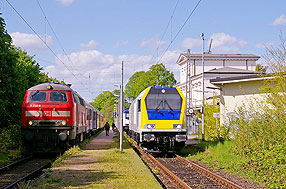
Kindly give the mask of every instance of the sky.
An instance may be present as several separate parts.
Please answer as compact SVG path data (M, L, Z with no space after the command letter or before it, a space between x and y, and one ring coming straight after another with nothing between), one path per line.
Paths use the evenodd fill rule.
M49 76L72 84L72 88L78 92L83 98L90 102L99 94L105 91L112 91L119 88L121 81L121 61L124 65L124 86L136 71L147 71L152 64L163 63L174 75L179 83L179 67L176 62L180 54L190 49L191 53L202 53L202 46L201 33L205 33L205 49L208 49L210 39L213 39L211 50L213 54L253 54L261 57L258 63L264 64L263 56L265 55L267 46L279 46L281 33L286 36L286 0L269 1L255 0L142 0L20 0L0 0L0 11L5 21L7 31L11 35L14 45L21 48L34 58Z

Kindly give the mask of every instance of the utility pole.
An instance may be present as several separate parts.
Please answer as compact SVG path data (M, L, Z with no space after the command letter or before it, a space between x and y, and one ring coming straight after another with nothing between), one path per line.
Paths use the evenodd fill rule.
M202 141L206 140L205 139L204 132L204 42L205 38L204 37L204 33L201 34L202 42Z
M123 152L123 60L122 62L121 77L120 95L120 152Z
M187 130L187 134L191 134L191 116L189 110L190 112L191 105L189 104L191 104L190 87L190 59L189 61L190 57L190 49L188 49L188 53L187 55L188 59L187 64L186 83L186 87L185 85L186 92L186 96L185 94L186 100L186 116L187 114L186 120Z

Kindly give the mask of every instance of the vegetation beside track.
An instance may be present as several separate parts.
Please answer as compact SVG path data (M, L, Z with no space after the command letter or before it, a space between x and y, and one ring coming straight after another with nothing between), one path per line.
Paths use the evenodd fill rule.
M222 135L218 135L222 132L215 133L210 131L225 131L220 128L215 127L214 119L211 111L217 103L206 104L205 111L205 128L206 140L220 141L224 143L211 143L212 145L203 143L192 150L193 154L191 158L202 161L218 169L223 168L248 177L266 185L267 188L286 188L286 126L285 122L286 112L286 58L286 37L280 36L281 43L279 47L269 47L265 56L267 66L262 69L266 68L269 70L269 74L261 73L261 77L264 77L263 84L259 89L264 95L259 98L248 99L247 102L230 114L224 115L227 121L223 126L226 132ZM240 90L243 95L243 85ZM230 138L232 141L228 141Z
M234 147L234 141L214 142L210 142L206 141L199 144L194 144L188 147L185 147L182 151L183 154L188 154L190 155L186 158L191 160L200 161L207 164L211 168L218 170L222 169L226 172L228 172L233 175L238 175L244 178L255 181L268 188L285 188L285 180L282 179L285 175L285 172L280 172L281 170L274 171L269 174L269 169L266 169L266 166L261 163L260 167L253 166L253 160L248 157L239 155L235 152ZM285 165L278 165L274 163L269 158L268 163L274 167L279 166L281 167ZM277 180L278 177L281 180ZM258 163L259 161L255 162Z
M123 142L123 154L119 150L119 138L115 137L112 143L106 148L99 150L86 150L77 148L67 153L66 157L61 159L61 163L47 170L42 179L38 180L33 184L29 184L29 188L36 188L40 187L45 188L72 188L76 187L83 188L161 188L155 180L152 175L131 147L125 138Z

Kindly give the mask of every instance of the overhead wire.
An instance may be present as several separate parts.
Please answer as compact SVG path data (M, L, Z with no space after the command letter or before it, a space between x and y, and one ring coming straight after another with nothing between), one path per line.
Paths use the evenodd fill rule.
M45 45L52 53L65 67L73 76L76 79L83 85L83 84L71 70L56 54L51 48L42 38L33 28L25 19L16 9L8 0L5 1L9 4L9 5L18 15L25 23L34 33ZM86 89L92 94L93 94L87 87Z
M154 59L156 52L157 50L157 53L160 46L161 42L165 36L167 29L168 29L171 22L171 20L172 20L178 5L179 1L180 0L177 0L176 4L172 12L172 14L167 24L167 26L166 26L162 36L160 40L159 41L157 48L156 48L154 53L153 54L151 61Z
M175 36L170 42L168 46L165 50L163 54L162 54L160 58L157 62L158 63L159 63L170 47L177 37L184 27L195 11L201 2L203 0L199 0L198 2L189 15L181 27L178 31Z
M36 0L39 7L41 11L44 16L44 17L53 33L55 37L63 52L67 58L73 68L72 69L76 70L81 76L85 77L84 75L80 73L80 71L76 68L75 67L73 63L70 59L65 50L56 33L50 23L39 1L40 0Z

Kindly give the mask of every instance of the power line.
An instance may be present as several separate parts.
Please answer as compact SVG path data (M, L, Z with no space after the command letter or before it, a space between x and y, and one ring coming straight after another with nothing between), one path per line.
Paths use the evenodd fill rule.
M177 2L174 8L171 16L165 29L162 36L156 49L155 50L155 51L152 57L151 62L154 58L157 50L158 53L158 49L160 46L160 44L163 39L170 24L172 19L173 19L174 14L177 8L177 6L179 2L179 0L177 0Z
M68 67L56 54L50 47L42 38L33 28L25 19L14 7L8 0L5 1L9 4L9 5L18 15L34 33L45 45L52 53L65 67L74 77L76 79L82 84L83 84L72 71ZM92 94L93 94L88 88L87 90Z
M82 76L85 77L84 75L80 73L80 72L77 68L76 69L74 65L67 54L56 33L50 23L39 1L40 0L36 0L38 5L39 6L41 11L44 16L44 17L53 33L56 38L56 39L62 50L65 55L70 63L70 64L73 68L75 70Z
M168 46L165 50L163 54L161 56L158 62L157 60L157 63L159 63L163 57L174 41L182 30L190 18L193 14L194 12L197 8L202 0L199 0L198 2L192 11L183 24L176 34L175 36L170 42Z

